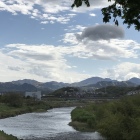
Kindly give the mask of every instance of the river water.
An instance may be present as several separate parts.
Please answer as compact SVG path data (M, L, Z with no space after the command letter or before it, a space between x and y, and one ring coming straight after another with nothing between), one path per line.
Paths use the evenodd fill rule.
M90 133L85 132L81 132L77 131L67 124L71 121L70 112L75 108L71 107L66 107L64 108L57 108L46 111L48 112L40 113L29 113L17 116L4 119L0 119L0 130L4 130L7 134L11 134L18 137L18 138L26 140L101 140L103 139L99 134L98 132Z

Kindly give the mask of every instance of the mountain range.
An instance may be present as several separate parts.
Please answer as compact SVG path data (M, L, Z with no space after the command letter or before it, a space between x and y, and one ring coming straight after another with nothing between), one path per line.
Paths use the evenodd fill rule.
M120 81L114 80L107 78L96 77L92 77L87 79L86 79L82 81L73 83L66 83L53 81L49 82L44 82L46 83L35 81L37 80L26 79L20 80L9 82L1 82L0 85L0 92L5 92L16 91L20 92L31 91L35 91L39 90L44 91L47 93L49 93L55 90L59 89L63 87L75 87L96 88L100 88L110 86L117 86L130 87L134 87L140 85L140 79L135 77L130 79L127 81Z

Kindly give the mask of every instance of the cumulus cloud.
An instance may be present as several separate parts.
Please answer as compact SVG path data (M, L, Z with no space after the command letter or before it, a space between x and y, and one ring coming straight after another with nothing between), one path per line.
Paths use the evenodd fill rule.
M66 33L61 41L63 41L63 43L67 43L65 44L72 47L68 49L70 50L69 52L76 57L83 58L88 58L100 60L117 60L117 61L122 58L138 58L139 54L140 44L132 40L117 39L112 39L112 38L107 40L99 39L101 40L91 40L87 38L80 41L76 40L75 36L75 33ZM76 35L79 34L79 35L83 33L79 32L77 32ZM72 26L71 28L73 28Z
M33 4L29 2L26 1L25 3L23 0L19 1L17 0L13 0L12 2L9 0L3 0L5 1L1 1L0 4L0 11L7 11L13 13L15 15L19 13L17 12L19 12L26 15L31 14L31 12L33 9Z
M121 63L117 65L112 68L108 69L103 72L102 76L107 77L109 77L113 79L122 80L124 81L134 77L140 78L140 64L128 62L125 62Z
M91 27L83 28L84 29L80 32L74 33L66 33L63 40L65 44L66 43L72 44L78 46L74 48L79 48L79 51L75 53L74 51L73 53L74 55L81 58L91 58L101 60L118 60L122 58L138 58L139 54L138 51L140 48L140 44L132 40L127 40L123 39L124 35L124 31L122 27L120 27L113 25L106 24L104 25L96 25ZM77 42L74 38L74 34L77 40Z
M9 75L1 75L0 77L5 80L10 79L19 79L27 78L36 79L42 81L50 81L54 80L55 81L72 82L79 81L86 78L91 77L91 75L81 72L75 72L75 68L72 63L71 66L67 58L69 57L74 58L86 59L109 60L123 58L136 58L138 54L139 44L131 40L124 40L112 39L108 42L107 40L102 40L94 41L82 42L65 46L61 46L45 45L46 44L38 45L16 44L9 44L4 47L0 49L0 68L1 66L0 72L1 74L6 72ZM112 69L106 70L105 75L108 77L112 75L117 78L126 77L124 78L130 77L139 73L139 65L122 64ZM129 70L128 72L123 69ZM131 67L127 67L130 65ZM122 66L125 65L125 67Z
M129 43L134 41L130 40L132 41L128 40L122 40L116 39L112 39L109 41L105 40L93 41L85 41L84 43L86 47L92 55L92 57L97 58L103 59L102 60L106 58L107 59L113 59L113 60L121 58L137 58L138 56L138 55L134 48L135 48L135 46L139 44L135 43L135 45L130 47L129 44Z
M70 32L71 31L76 32L74 31L79 32L83 31L86 27L82 25L70 25L72 26L68 26L68 28L63 30Z
M23 70L24 69L18 66L8 66L8 69L12 70L17 71Z
M75 37L75 33L66 33L64 36L64 38L62 40L63 43L67 43L71 45L78 44L78 42L76 38Z
M82 40L86 39L91 40L106 40L119 38L123 38L124 36L124 31L122 27L114 25L104 24L102 25L97 25L90 27L85 28L81 34L79 35L78 33L76 36L78 40Z
M20 60L5 54L0 50L0 68L1 66L0 72L0 76L1 82L12 81L14 79L16 80L23 79L26 74L27 79L28 78L31 78L31 75L26 72L28 65L28 64L23 61ZM35 75L34 74L34 78L36 78L40 79L40 77L39 77Z
M92 6L88 8L85 6L83 6L79 8L75 8L72 10L71 6L73 2L74 1L62 0L4 0L0 1L0 11L7 11L13 14L14 15L21 14L28 15L33 19L40 19L42 24L45 24L58 22L64 24L68 23L70 19L74 17L77 14L73 12L81 12L90 11L94 9L109 5L110 4L106 1L102 0L94 0L90 1L91 5ZM72 11L72 13L68 14L64 14L70 12Z
M79 81L88 77L91 77L87 74L85 74L72 71L74 67L68 64L67 59L66 61L65 55L71 55L74 50L71 53L71 47L56 46L50 45L36 45L16 44L9 44L0 50L0 62L1 68L0 72L2 73L9 72L8 77L5 76L5 78L0 76L0 77L6 81L6 80L11 78L16 79L16 77L23 79L23 78L27 78L36 79L42 81L55 81L72 82ZM70 77L67 75L71 75ZM15 77L15 78L12 77L16 76Z
M41 21L41 23L45 24L58 22L64 24L69 23L67 22L77 14L58 14L58 13L62 12L69 11L70 7L71 6L68 7L69 4L70 3L64 0L60 1L52 0L54 1L47 0L49 1L39 0L19 0L12 0L14 1L8 0L2 0L4 1L0 1L0 11L7 11L13 14L14 15L21 14L28 15L33 19L40 19Z
M93 13L88 14L93 17L95 17L97 15Z

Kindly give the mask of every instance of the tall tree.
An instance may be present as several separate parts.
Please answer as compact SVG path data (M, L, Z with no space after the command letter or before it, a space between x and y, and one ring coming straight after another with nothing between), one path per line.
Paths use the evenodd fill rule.
M140 0L108 0L108 2L114 1L114 3L113 4L108 6L109 7L105 7L101 9L103 16L103 22L107 23L108 21L109 23L112 17L114 22L116 25L119 25L118 19L117 18L119 17L123 20L123 24L127 24L127 26L129 29L131 25L134 25L136 30L140 31ZM88 8L90 5L89 0L74 0L74 1L71 7L74 8L74 7L78 7L82 6L83 2L87 5Z

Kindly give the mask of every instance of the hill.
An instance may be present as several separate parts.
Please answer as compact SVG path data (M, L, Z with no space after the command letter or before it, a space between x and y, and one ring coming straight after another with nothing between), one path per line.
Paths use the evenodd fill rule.
M18 92L33 91L37 91L37 88L34 86L30 84L25 83L21 85L14 84L11 82L6 82L4 83L0 83L0 92Z
M19 80L10 82L0 83L0 92L11 91L34 91L39 90L43 92L44 93L49 93L54 91L58 89L60 89L64 87L78 87L82 89L96 89L105 87L109 86L124 87L134 87L138 85L140 85L140 79L135 77L130 79L127 81L122 81L112 80L108 78L95 77L91 77L81 81L73 83L66 83L53 81L47 82L39 82L35 80L27 79Z

